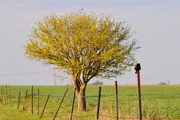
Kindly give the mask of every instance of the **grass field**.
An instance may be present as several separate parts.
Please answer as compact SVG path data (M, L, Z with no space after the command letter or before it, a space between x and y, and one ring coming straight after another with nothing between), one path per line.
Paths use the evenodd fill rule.
M56 119L63 120L68 119L70 114L73 94L73 87L71 86L34 86L34 95L35 93L34 102L34 112L32 116L31 111L31 98L24 100L25 94L27 89L29 94L31 94L31 86L13 86L7 87L1 86L1 102L3 96L6 97L5 91L10 91L8 95L9 96L7 105L0 105L1 109L0 110L0 120L12 120L10 119L17 120L39 120L38 114L37 103L37 91L39 87L40 93L40 105L39 116L41 113L48 94L50 94L50 98L46 108L43 115L42 120L47 120L52 119L57 109L59 103L65 91L68 87L69 89ZM168 85L164 86L158 85L146 85L142 86L141 85L143 118L156 119L162 120L166 118L180 118L180 85ZM138 118L138 101L137 86L118 86L119 111L120 118L134 119ZM114 86L102 86L100 116L100 120L106 119L107 120L111 120L115 119L116 114L115 97L115 93ZM74 120L92 120L96 119L97 103L99 86L88 86L86 94L87 102L87 112L77 112L77 105L75 101L75 106L73 116ZM19 93L21 90L21 98L20 107L21 108L17 109L17 104ZM22 109L25 104L26 108L24 112ZM11 100L9 99L11 95Z

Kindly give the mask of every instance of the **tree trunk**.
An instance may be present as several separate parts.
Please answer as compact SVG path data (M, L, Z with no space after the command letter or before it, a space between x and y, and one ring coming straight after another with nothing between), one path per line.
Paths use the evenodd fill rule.
M80 87L79 91L76 91L77 98L78 100L78 110L81 111L86 111L86 99L85 95L86 85L84 85Z

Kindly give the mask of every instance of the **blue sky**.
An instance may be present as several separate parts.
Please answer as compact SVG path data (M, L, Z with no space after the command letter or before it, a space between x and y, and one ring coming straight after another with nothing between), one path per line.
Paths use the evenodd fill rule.
M28 39L27 34L29 34L32 27L39 20L48 15L55 13L58 15L64 15L68 13L80 10L82 7L87 12L93 12L100 14L111 15L111 17L117 21L126 21L127 24L131 24L132 30L137 32L133 37L137 39L142 47L139 51L136 56L137 61L141 63L142 67L141 74L141 84L157 84L161 82L170 82L170 84L180 84L180 46L180 36L179 38L180 30L180 0L0 0L0 13L1 17L0 22L0 71L0 84L23 85L54 85L54 73L53 66L47 65L43 65L42 63L35 61L31 61L23 56L24 50L23 45L25 45ZM136 84L136 76L134 73L134 67L132 70L124 75L110 80L103 80L104 84L113 84L116 79L119 84ZM57 76L56 81L58 85L66 84L70 84L70 80L67 79L62 82ZM66 77L71 77L66 75L56 71L56 74ZM93 79L92 82L96 80L97 79Z

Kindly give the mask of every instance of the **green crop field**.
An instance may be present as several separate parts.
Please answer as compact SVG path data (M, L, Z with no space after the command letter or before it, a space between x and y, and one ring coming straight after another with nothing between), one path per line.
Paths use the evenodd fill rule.
M73 90L73 86L33 86L33 96L34 94L33 101L34 104L33 109L33 116L32 113L32 97L32 93L31 86L1 86L0 108L0 120L39 120L38 113L40 117L46 100L48 95L50 94L50 97L43 115L41 119L46 120L52 119L54 115L66 89L69 88L58 114L55 120L67 120L70 118L70 114L72 106ZM180 85L164 85L166 86L158 85L141 85L142 103L142 110L143 118L152 120L156 119L161 120L170 118L175 119L180 118ZM138 97L137 86L118 86L119 115L120 119L138 119L139 114L138 105ZM88 86L86 94L87 106L87 112L79 112L77 109L77 99L75 99L75 103L73 117L74 120L96 120L97 105L99 86ZM99 119L102 120L106 119L107 120L115 120L116 114L115 93L114 86L102 86L101 100L100 113ZM38 88L40 92L40 100L39 111L38 109ZM20 97L19 110L18 107L18 99L20 90L21 92ZM27 90L28 98L24 99Z

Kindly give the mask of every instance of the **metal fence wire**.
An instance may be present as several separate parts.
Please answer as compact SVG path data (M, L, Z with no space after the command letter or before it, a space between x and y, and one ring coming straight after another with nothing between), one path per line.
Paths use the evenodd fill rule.
M99 93L97 93L97 96L93 97L88 97L90 96L85 97L87 101L92 101L89 103L92 108L91 109L91 113L87 115L88 114L77 114L79 113L73 110L78 108L73 106L77 105L75 95L75 90L69 93L68 88L67 88L63 95L59 95L41 94L41 89L35 90L32 85L31 90L21 91L19 91L18 95L12 95L13 90L10 89L10 86L1 86L1 92L0 101L2 105L15 106L17 106L17 110L21 109L23 110L39 116L40 118L45 117L55 120L57 118L72 120L93 120L91 119L98 120L137 120L141 119L139 115L139 113L138 100L141 99L143 101L141 106L142 110L142 119L145 120L171 120L180 119L180 117L178 118L171 118L167 116L167 118L156 115L155 115L157 111L158 108L154 108L154 112L151 114L154 114L154 117L148 116L148 113L145 113L153 106L146 106L145 102L149 102L150 99L153 102L157 100L167 100L171 99L179 101L180 100L180 96L162 97L154 97L123 99L118 98L118 94L117 90L115 90L115 94L108 94L101 96L102 95L101 91L103 91L103 86L99 88ZM178 107L175 112L180 111ZM126 110L123 108L127 107L128 109ZM115 89L119 89L116 86ZM130 113L134 113L131 116ZM107 99L110 98L112 99Z

